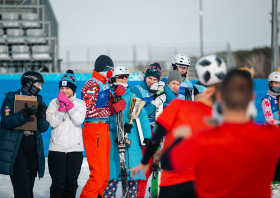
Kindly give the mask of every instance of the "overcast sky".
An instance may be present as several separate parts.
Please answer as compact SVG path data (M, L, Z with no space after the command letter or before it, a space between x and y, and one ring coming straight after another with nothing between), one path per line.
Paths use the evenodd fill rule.
M84 46L93 46L97 44L157 44L174 43L199 44L199 0L94 0L50 0L59 23L60 31L60 42L61 50L65 50L69 46L77 45ZM270 20L271 18L272 0L203 0L203 36L205 44L209 44L230 43L232 50L245 49L251 49L255 47L271 46L271 25Z

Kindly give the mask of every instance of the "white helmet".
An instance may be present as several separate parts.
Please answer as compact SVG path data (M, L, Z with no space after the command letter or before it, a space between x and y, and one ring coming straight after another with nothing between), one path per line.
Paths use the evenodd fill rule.
M210 55L202 57L198 60L195 66L195 71L198 78L198 81L202 84L206 86L210 86L220 82L222 81L226 74L226 65L224 61L219 57L215 55Z
M186 55L182 54L178 54L174 56L172 60L172 66L175 67L175 66L177 67L179 65L184 65L190 67L191 63L190 60Z
M272 72L268 77L268 85L270 90L274 92L279 92L276 90L272 90L272 83L273 81L278 82L280 82L280 72L275 71L277 72Z
M280 72L272 72L268 77L268 82L269 82L273 81L280 82Z
M129 75L129 71L126 67L122 66L115 66L113 70L113 73L112 78L119 75L125 75L125 74Z

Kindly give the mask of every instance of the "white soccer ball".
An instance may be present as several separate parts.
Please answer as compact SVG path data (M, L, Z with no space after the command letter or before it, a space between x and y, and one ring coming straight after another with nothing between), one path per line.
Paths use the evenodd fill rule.
M220 82L223 80L226 74L226 65L223 59L215 55L209 55L204 57L203 57L198 60L195 66L195 71L199 82L202 84L206 86L210 86Z

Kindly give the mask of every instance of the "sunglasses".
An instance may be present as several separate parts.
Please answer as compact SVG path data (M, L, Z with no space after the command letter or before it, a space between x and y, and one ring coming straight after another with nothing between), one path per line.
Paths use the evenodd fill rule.
M124 79L124 78L128 79L129 75L125 74L127 75L119 75L115 77L118 79Z
M67 78L68 76L73 82L77 82L76 81L73 76L64 75L61 79L62 81L63 78Z

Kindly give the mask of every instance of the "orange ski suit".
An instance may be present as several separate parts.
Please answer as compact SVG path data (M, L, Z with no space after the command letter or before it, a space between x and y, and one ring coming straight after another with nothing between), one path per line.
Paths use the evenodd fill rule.
M93 74L91 79L89 79L82 89L82 97L86 104L87 108L86 118L83 127L83 138L87 159L89 165L90 175L88 180L81 193L80 198L98 198L103 197L104 190L107 185L109 180L110 168L109 164L110 158L110 145L111 147L109 128L109 117L112 112L109 105L110 101L108 100L112 99L112 95L110 93L109 85L104 76L93 70Z
M83 128L83 137L86 154L90 172L90 177L87 182L82 191L80 198L91 198L103 197L103 193L109 181L110 168L109 164L110 158L110 147L111 143L110 140L109 125L101 122L94 124L88 124L85 121Z

